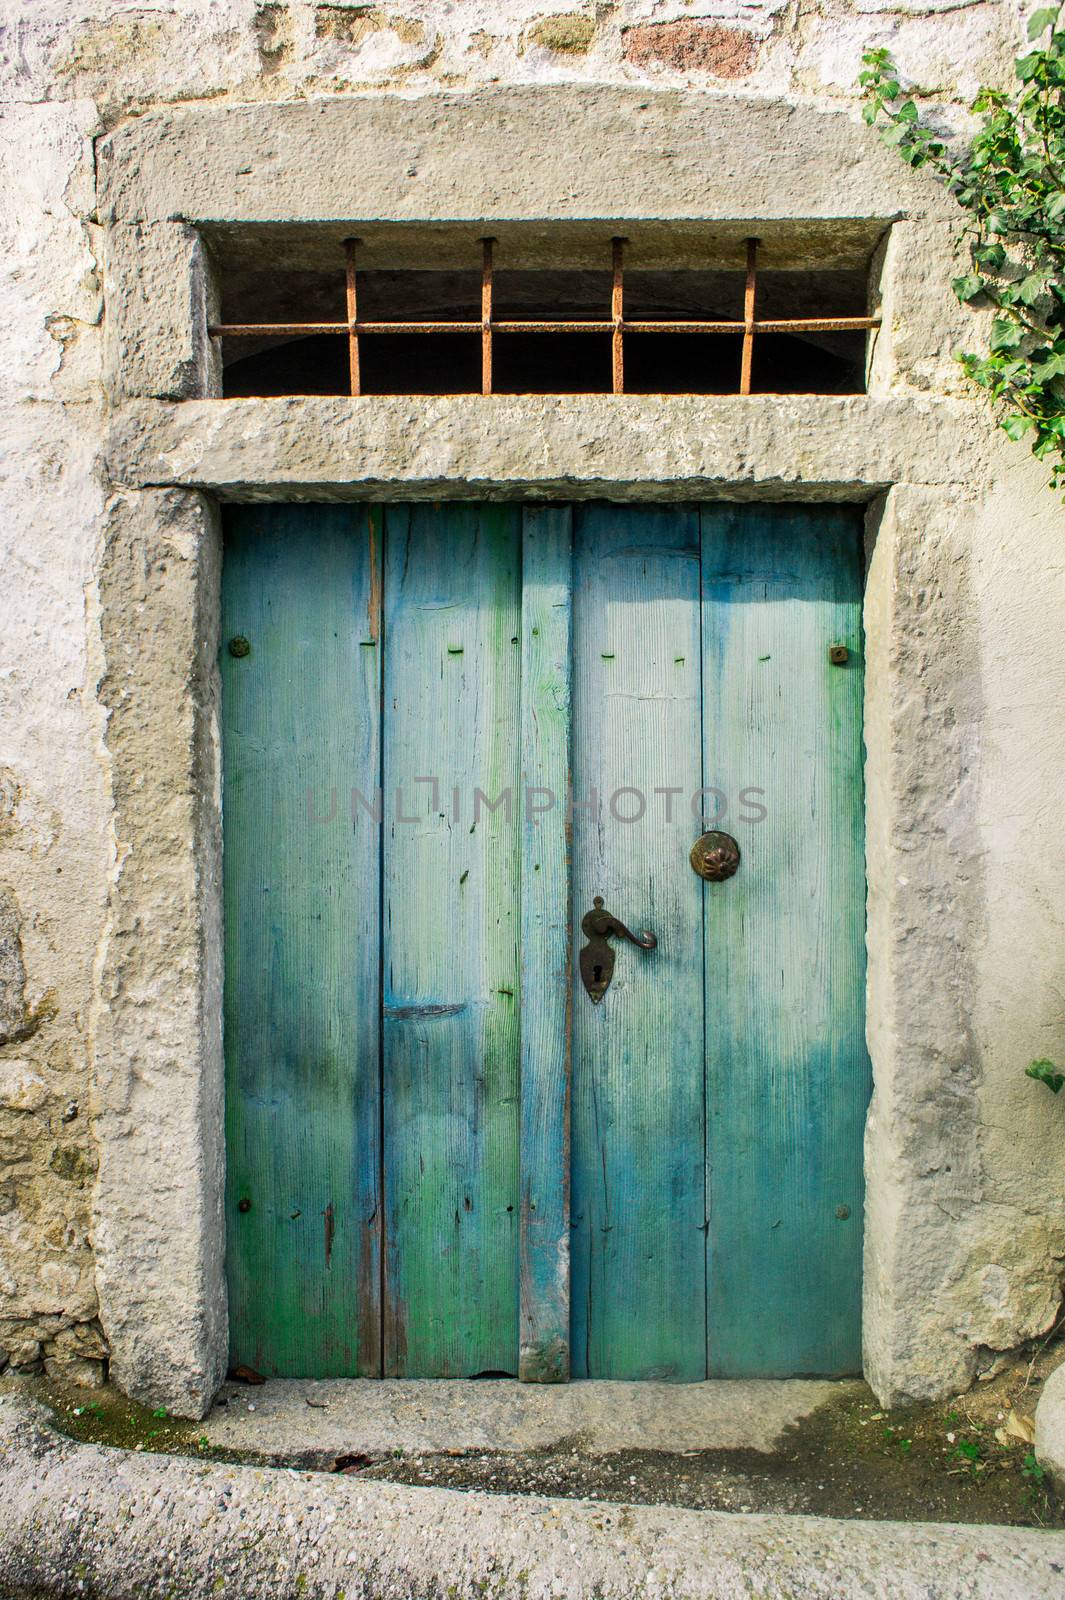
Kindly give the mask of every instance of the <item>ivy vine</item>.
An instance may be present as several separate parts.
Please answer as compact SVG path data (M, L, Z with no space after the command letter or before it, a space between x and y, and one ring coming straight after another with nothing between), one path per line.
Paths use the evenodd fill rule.
M882 138L913 168L930 167L969 216L963 230L971 268L951 283L957 299L976 308L994 308L986 353L959 352L957 357L969 378L987 392L999 415L1000 425L1012 440L1027 439L1036 458L1050 465L1052 486L1065 490L1065 42L1065 2L1035 12L1028 23L1028 40L1045 40L1016 61L1017 84L1010 90L981 88L970 108L981 121L966 150L958 155L921 117L912 95L903 89L890 53L885 48L866 51L860 76L866 122L883 126Z

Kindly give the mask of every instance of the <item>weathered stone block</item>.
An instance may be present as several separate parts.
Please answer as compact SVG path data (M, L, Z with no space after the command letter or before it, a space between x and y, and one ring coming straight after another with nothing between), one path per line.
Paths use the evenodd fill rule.
M106 236L107 276L105 335L105 374L109 392L115 400L124 396L175 398L199 397L221 392L221 362L218 343L207 336L207 325L219 316L213 273L198 232L184 223L166 223L113 227Z
M1039 1462L1060 1492L1065 1491L1065 1363L1055 1369L1046 1380L1035 1413L1035 1428L1034 1451Z
M684 91L562 85L549 88L501 88L463 94L369 96L355 103L332 97L299 104L174 109L138 117L99 142L101 205L105 221L293 221L360 216L383 222L434 218L586 219L590 217L720 220L742 214L759 218L889 218L894 215L955 214L954 204L927 172L913 172L850 115L771 98L736 101Z
M113 889L108 957L102 978L105 1007L98 1026L94 1123L100 1146L95 1229L100 1319L113 1355L113 1376L125 1390L183 1416L202 1416L224 1374L226 1347L224 1254L220 930L220 825L216 667L220 552L215 513L201 496L164 490L116 499L111 511L100 575L105 673L100 691L110 713L106 740L114 771L117 833L124 853L124 868Z
M92 1321L77 1323L68 1328L63 1328L56 1334L51 1346L51 1354L58 1356L76 1356L101 1362L107 1357L108 1347L98 1323Z
M43 1362L44 1370L49 1378L83 1387L102 1387L106 1380L106 1369L103 1361L83 1358L73 1355L59 1354L52 1356L46 1354Z
M49 1091L45 1081L31 1068L30 1063L13 1058L0 1059L0 1110L30 1113L40 1110L49 1100Z
M950 394L977 399L956 358L958 350L978 346L986 335L987 317L959 303L949 284L965 264L958 254L955 224L950 219L896 221L886 233L877 272L883 295L879 307L884 322L875 340L869 376L869 392L901 392L909 388L940 396Z
M9 1349L9 1363L16 1372L31 1372L38 1369L42 1348L41 1341L31 1336L16 1337Z
M750 74L756 62L758 45L754 35L745 30L723 26L715 22L682 20L673 22L655 23L626 29L623 35L626 59L638 67L663 66L681 72L705 72L721 78L740 78Z
M24 1025L26 1009L25 996L25 975L21 939L21 920L15 896L10 889L0 886L0 1043L19 1037Z
M723 493L729 497L841 499L850 493L862 500L907 476L948 484L986 469L987 437L972 421L977 408L936 401L870 397L764 396L755 407L715 396L630 396L619 407L610 396L496 396L487 408L480 395L442 398L399 397L255 399L165 407L134 403L115 414L111 450L111 475L132 486L172 481L234 497L402 498L440 493L505 497L534 488L581 498L618 492L652 500Z

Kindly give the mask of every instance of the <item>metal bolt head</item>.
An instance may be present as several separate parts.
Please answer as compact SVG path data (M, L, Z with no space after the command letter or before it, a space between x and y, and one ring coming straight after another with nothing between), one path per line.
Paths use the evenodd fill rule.
M851 1216L850 1208L845 1204L837 1207L835 1213L837 1220L846 1220Z
M843 665L847 663L849 658L849 651L846 645L839 643L834 643L829 646L828 653L829 662L834 665Z
M251 1207L251 1200L247 1197L243 1197L239 1200L237 1209L241 1213L246 1213L250 1211Z
M247 657L250 653L251 646L249 641L246 637L238 635L229 640L228 646L228 650L231 656L238 658Z

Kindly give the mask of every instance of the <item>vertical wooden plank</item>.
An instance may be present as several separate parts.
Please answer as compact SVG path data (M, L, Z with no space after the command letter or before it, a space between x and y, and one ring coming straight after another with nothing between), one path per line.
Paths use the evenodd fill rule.
M412 505L387 509L385 569L384 932L385 1370L388 1375L439 1376L518 1371L519 1128L518 964L519 860L516 791L519 779L520 513L517 507ZM478 788L497 809L474 800Z
M574 938L583 945L580 922L596 895L631 929L650 928L660 941L652 953L619 942L613 984L597 1007L579 985L574 992L572 1205L573 1367L576 1376L699 1379L705 1376L705 1269L703 1007L701 898L687 859L692 835L690 800L701 784L700 738L699 521L697 510L599 504L575 510L574 613Z
M571 664L572 518L570 507L527 507L523 514L522 666L521 1059L521 1111L520 1376L524 1381L563 1382L570 1376L569 1282L570 1038L572 979L570 926L569 835L566 812L570 777L570 686Z
M871 1078L864 1037L864 899L860 516L847 507L705 506L703 515L706 779L735 797L747 785L764 790L736 815L764 806L765 820L733 825L744 856L737 876L722 885L705 885L709 1237L708 1298L709 1369L712 1375L775 1376L859 1372L862 1223L862 1139ZM828 662L829 644L846 643L851 657L842 668Z
M379 1225L378 826L365 812L353 825L349 807L353 785L373 800L379 779L378 551L374 513L364 508L279 506L234 507L226 516L222 640L224 773L225 1035L227 1074L227 1249L232 1358L271 1376L379 1375L380 1369ZM235 638L247 640L248 653L232 655L226 645Z

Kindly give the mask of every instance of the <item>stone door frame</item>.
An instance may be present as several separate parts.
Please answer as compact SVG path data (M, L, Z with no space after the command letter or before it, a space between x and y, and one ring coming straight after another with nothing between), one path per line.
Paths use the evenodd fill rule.
M226 1372L218 619L221 503L229 500L540 499L843 501L866 505L868 1035L875 1086L867 1133L865 1357L867 1377L884 1400L938 1393L972 1376L972 1352L961 1334L943 1329L929 1348L935 1310L913 1312L922 1270L954 1270L950 1225L908 1177L938 1156L942 1127L915 1125L906 1108L929 1055L964 1023L966 907L940 893L946 845L936 817L900 811L915 765L929 759L921 719L939 716L972 663L957 649L910 682L906 666L926 574L943 587L943 550L956 540L985 469L990 424L950 391L949 350L955 324L947 294L952 234L939 191L904 168L849 116L752 99L569 88L178 109L140 117L100 146L100 212L106 232L110 511L99 553L95 590L114 802L114 868L96 1011L94 1124L101 1151L94 1225L99 1295L114 1379L132 1396L200 1417ZM768 221L876 224L884 236L874 267L884 316L865 396L505 396L219 399L216 360L205 331L215 292L200 228L291 222L493 219L603 220L604 238L620 218L740 222L753 233ZM963 753L942 739L933 780L949 790L962 779Z

